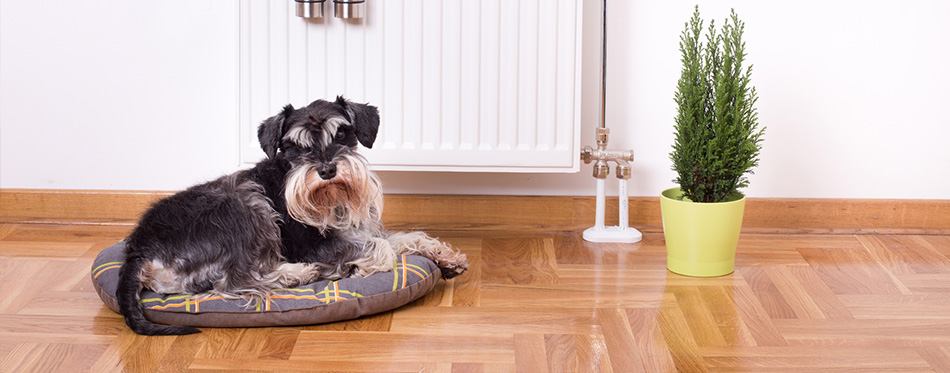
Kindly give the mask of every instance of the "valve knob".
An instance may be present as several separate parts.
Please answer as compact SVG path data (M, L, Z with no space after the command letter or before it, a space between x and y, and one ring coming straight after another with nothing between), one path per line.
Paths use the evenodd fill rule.
M582 148L581 155L581 161L582 159L585 164L587 164L591 163L593 156L593 150L590 146L586 146Z

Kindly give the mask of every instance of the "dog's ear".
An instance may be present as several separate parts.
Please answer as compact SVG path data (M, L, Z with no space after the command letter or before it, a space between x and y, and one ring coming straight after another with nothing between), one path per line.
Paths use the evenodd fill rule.
M378 133L380 119L378 109L374 106L366 104L360 104L351 102L338 95L336 103L344 107L349 115L351 124L354 126L355 133L360 144L368 148L372 148Z
M295 109L289 104L284 107L280 113L265 120L261 124L258 129L258 138L261 146L268 158L273 159L276 155L284 135L284 123Z

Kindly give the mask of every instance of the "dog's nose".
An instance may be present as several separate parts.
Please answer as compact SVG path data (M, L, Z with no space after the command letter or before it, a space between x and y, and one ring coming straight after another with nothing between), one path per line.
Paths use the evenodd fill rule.
M318 175L325 180L329 180L336 176L337 169L336 165L332 163L322 165L317 168Z

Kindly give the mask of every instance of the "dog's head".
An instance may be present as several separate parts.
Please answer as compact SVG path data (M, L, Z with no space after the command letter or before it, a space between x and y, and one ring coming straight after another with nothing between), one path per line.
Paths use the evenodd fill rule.
M369 169L365 158L358 153L358 143L370 149L375 141L379 125L378 108L365 104L354 103L338 96L335 102L319 100L297 110L289 104L278 114L265 120L258 129L258 136L261 146L268 158L284 162L290 166L285 181L285 197L289 214L293 219L322 230L359 228L368 223L378 222L382 207L382 197L379 180Z
M324 162L329 162L339 153L347 151L356 151L357 142L370 149L375 141L379 126L379 115L376 107L365 104L354 103L338 96L335 102L317 100L305 107L296 110L292 105L286 105L280 113L265 120L258 129L258 136L261 146L268 158L276 158L279 152L283 152L286 159L293 160L303 155L300 151L311 151L310 158L315 157Z

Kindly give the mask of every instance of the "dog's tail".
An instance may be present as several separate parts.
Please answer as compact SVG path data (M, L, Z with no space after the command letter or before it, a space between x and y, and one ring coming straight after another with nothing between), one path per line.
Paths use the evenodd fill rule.
M125 322L134 332L144 335L184 335L201 332L197 328L175 325L160 325L147 320L144 315L144 309L140 301L140 293L142 286L139 274L143 267L142 259L138 257L130 257L120 270L120 277L117 291L117 295L120 311L124 316Z

